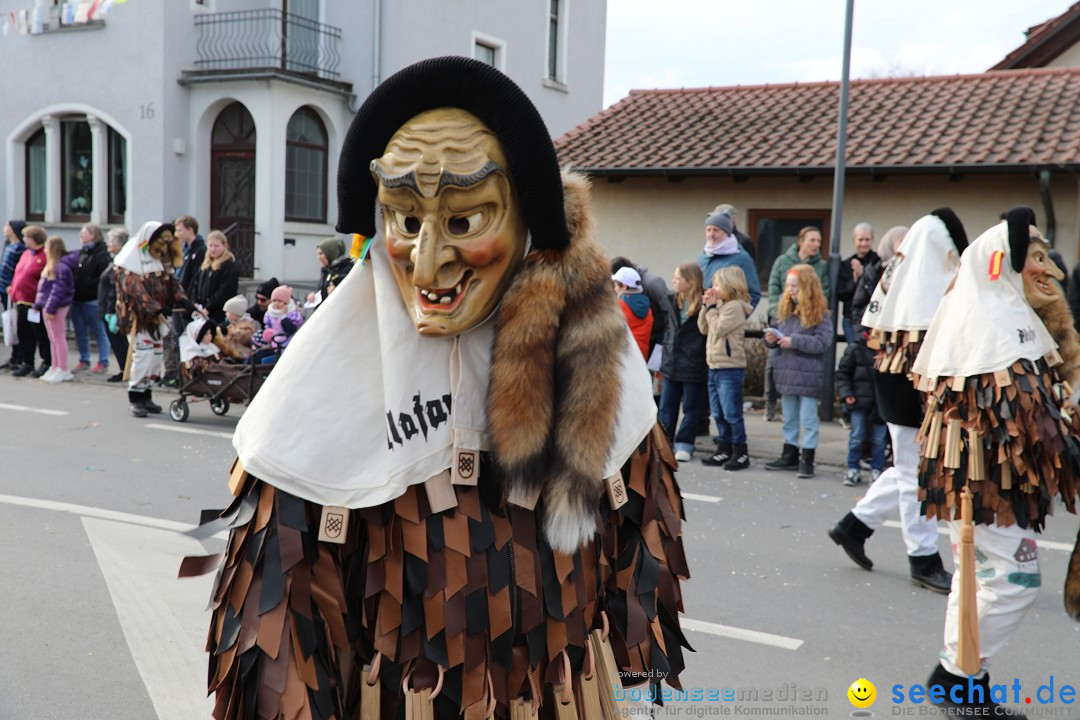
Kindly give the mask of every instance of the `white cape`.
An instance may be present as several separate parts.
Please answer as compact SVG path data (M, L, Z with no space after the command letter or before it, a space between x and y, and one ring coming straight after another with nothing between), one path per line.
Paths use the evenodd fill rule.
M161 261L151 255L148 250L148 239L163 224L155 221L147 221L134 236L130 237L113 260L114 265L136 275L146 275L164 271L164 267Z
M897 251L897 255L885 268L864 314L862 324L868 327L888 332L902 330L924 330L929 326L936 310L959 264L959 255L943 221L935 215L926 215L912 225Z
M965 250L954 287L943 299L933 319L913 368L914 373L929 377L966 377L1005 369L1020 359L1037 360L1058 346L1025 298L1022 276L1010 266L1007 222L1002 222L981 235Z
M378 505L400 496L406 489L450 468L455 449L490 450L485 410L494 322L493 318L456 338L421 337L405 310L380 233L372 243L372 261L355 268L299 330L240 421L232 441L245 470L284 491L316 503L356 508ZM628 330L621 365L621 388L615 433L604 470L605 478L617 472L656 423L656 409L645 364Z

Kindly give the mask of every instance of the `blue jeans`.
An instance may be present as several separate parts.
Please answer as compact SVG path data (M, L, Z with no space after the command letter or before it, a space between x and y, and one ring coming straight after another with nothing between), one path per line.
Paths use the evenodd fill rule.
M807 396L794 396L784 395L781 399L783 415L783 431L785 443L804 449L817 449L819 430L818 411L818 398ZM800 429L802 434L802 444L799 443Z
M862 449L866 435L867 428L869 424L871 435L871 468L880 471L884 470L885 458L886 439L888 428L885 423L869 423L869 410L861 410L851 409L850 414L850 421L851 425L847 463L847 467L851 469L859 469L859 461L862 456Z
M676 451L686 451L693 454L697 428L703 409L704 388L702 383L680 382L665 377L660 399L659 414L660 422ZM677 430L675 430L678 421L680 402L683 410L683 419Z
M105 326L98 314L98 307L97 300L76 302L72 303L70 313L81 363L90 364L90 339L87 331L93 332L98 350L98 362L107 366L110 348Z
M845 316L842 320L842 326L845 342L850 345L855 343L856 339L856 334L855 329L849 318Z
M708 369L708 387L711 410L717 426L717 442L741 445L746 444L747 439L743 415L743 391L746 372L744 368L727 368L723 369Z

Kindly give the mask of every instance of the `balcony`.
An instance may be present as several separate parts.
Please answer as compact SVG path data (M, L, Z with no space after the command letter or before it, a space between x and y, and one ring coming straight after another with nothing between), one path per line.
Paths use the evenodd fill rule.
M183 70L183 83L274 77L351 93L351 84L342 82L338 70L341 60L338 48L342 35L341 29L276 9L251 10L200 14L195 19L197 35L195 68Z

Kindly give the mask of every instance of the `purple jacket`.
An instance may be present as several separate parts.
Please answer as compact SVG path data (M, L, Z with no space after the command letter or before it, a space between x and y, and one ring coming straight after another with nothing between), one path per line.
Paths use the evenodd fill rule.
M803 326L797 316L792 316L775 326L785 335L791 337L791 347L787 349L779 349L774 362L774 379L778 392L783 395L818 397L823 389L825 359L824 355L834 331L834 325L830 314L826 312L823 322L808 328ZM778 347L767 340L766 345L773 347Z
M71 305L74 297L75 287L75 271L78 266L79 251L74 251L63 256L55 268L54 279L50 280L42 274L38 286L34 308L47 314L54 314L57 310Z

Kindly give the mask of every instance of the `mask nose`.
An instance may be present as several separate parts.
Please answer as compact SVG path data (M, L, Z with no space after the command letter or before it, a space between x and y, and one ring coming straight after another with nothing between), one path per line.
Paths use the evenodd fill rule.
M419 232L414 252L413 285L420 288L434 288L440 264L439 257L439 233L437 224L434 218L425 218Z

